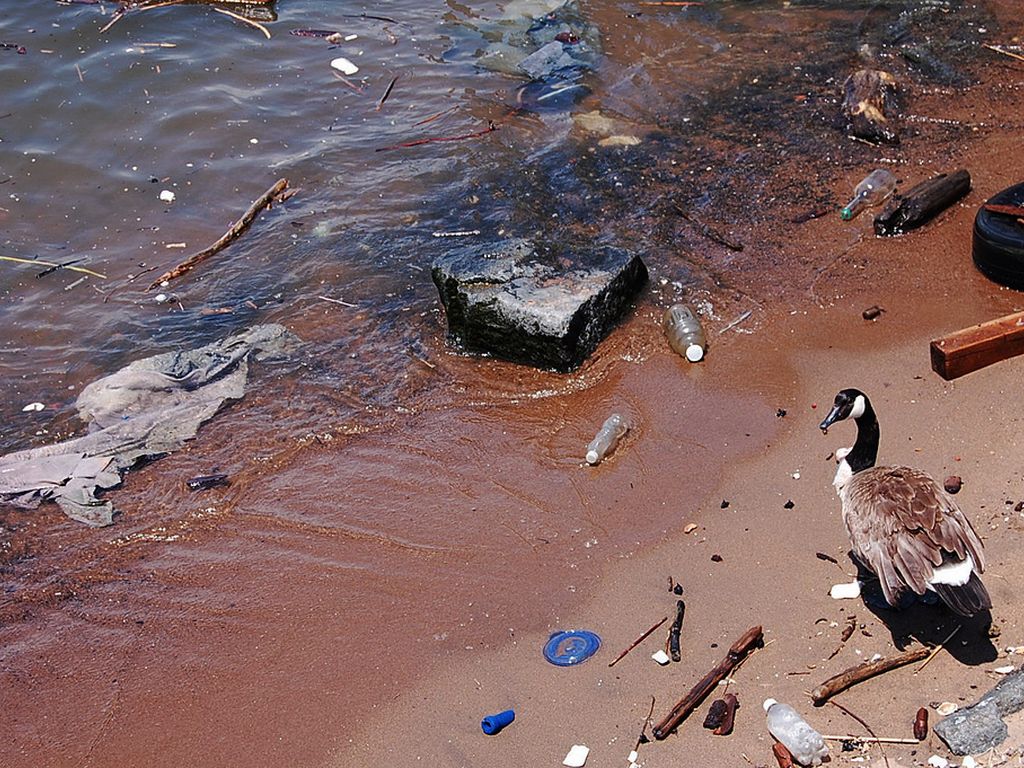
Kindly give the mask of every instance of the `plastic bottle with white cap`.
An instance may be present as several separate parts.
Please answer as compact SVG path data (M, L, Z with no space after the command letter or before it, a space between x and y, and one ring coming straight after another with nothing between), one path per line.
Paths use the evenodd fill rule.
M675 304L666 311L663 322L664 329L671 347L679 354L691 362L698 362L703 358L706 345L706 339L700 322L693 310L683 304Z
M628 430L628 424L623 416L614 412L604 423L592 441L588 444L585 458L588 464L595 465L605 458L613 449L619 440Z
M795 760L803 766L817 766L831 758L822 736L814 729L790 706L769 698L764 701L763 706L767 716L767 726L771 734L789 750Z

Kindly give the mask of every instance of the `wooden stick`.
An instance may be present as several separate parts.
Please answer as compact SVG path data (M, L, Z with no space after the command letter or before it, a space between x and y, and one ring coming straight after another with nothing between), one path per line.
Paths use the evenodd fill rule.
M265 26L255 21L225 9L213 7L212 10L250 25L261 31L267 39L271 39L271 34Z
M932 649L925 647L919 647L895 656L873 661L869 661L850 668L830 678L812 691L811 696L815 706L822 706L834 695L852 686L877 675L905 665L919 661L928 656Z
M936 646L920 666L914 672L915 675L924 669L931 661L957 633L961 629L962 625L958 625L938 646Z
M200 263L223 249L244 232L263 209L271 206L275 201L288 187L288 179L282 178L260 196L223 236L210 246L189 257L172 269L164 273L150 284L146 290L151 290L163 283L181 276L190 271Z
M931 368L945 380L950 380L1011 357L1024 353L1024 312L1018 312L954 332L930 343Z
M612 661L608 665L608 667L612 667L651 634L668 620L668 616L666 616L656 623L643 633L624 650Z
M861 743L894 744L906 744L915 745L920 743L918 739L908 738L882 737L872 736L850 736L828 735L822 735L822 739L833 741L849 741Z
M376 107L375 111L380 111L384 104L391 94L394 87L397 82L398 78L396 75L390 82L383 95L379 101Z
M675 730L682 721L693 711L715 686L733 670L746 656L754 648L763 642L762 626L754 626L747 630L730 648L726 656L682 698L654 729L655 739L662 740Z

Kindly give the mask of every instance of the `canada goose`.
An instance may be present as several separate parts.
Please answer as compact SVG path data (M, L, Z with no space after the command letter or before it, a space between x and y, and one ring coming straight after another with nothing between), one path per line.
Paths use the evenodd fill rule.
M896 606L901 595L908 589L920 596L932 589L953 612L968 617L991 607L990 597L978 575L984 571L983 545L969 521L949 494L929 475L913 468L897 466L875 466L879 441L879 425L868 396L856 389L843 389L836 395L833 408L819 426L824 433L837 421L853 418L857 425L857 439L853 446L836 451L838 466L833 484L842 503L842 513L855 557L879 578L883 593L889 605Z

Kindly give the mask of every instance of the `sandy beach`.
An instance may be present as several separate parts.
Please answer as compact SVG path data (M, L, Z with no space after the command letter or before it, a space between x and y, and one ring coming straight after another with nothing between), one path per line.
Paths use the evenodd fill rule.
M1020 467L1021 418L1018 406L1022 361L1011 359L947 383L929 369L928 341L953 330L1022 309L1024 297L985 280L970 262L970 236L975 208L986 196L1018 180L1015 170L998 161L1016 142L1011 133L994 132L962 160L974 176L974 190L965 201L919 232L889 240L866 235L833 263L815 289L817 300L772 307L739 333L715 339L699 371L664 349L618 379L604 400L627 399L641 411L641 427L608 463L596 469L573 467L567 473L622 491L626 514L642 521L647 509L675 508L676 524L653 549L596 543L579 557L602 559L602 576L574 588L579 604L551 606L545 626L517 627L496 609L508 596L494 595L494 606L463 606L481 620L441 666L377 709L373 724L352 737L337 756L336 765L558 765L573 743L591 747L587 766L624 766L654 700L653 719L658 721L750 625L763 625L766 642L736 673L729 688L740 700L734 735L720 738L701 728L708 701L667 740L640 746L640 765L774 765L760 702L769 696L790 703L824 734L867 735L864 726L835 706L813 707L807 692L833 674L878 654L887 655L918 642L939 643L959 624L956 616L936 606L917 606L902 613L870 611L861 600L832 601L828 588L853 576L838 500L831 485L834 449L852 444L856 428L840 423L824 437L817 427L838 388L856 386L871 395L881 424L880 463L915 465L941 480L955 473L965 481L957 499L983 537L989 559L985 579L993 599L993 638L977 620L966 622L948 647L918 674L913 665L861 684L834 698L883 737L910 738L916 710L946 702L967 706L998 681L993 668L1016 662L1004 650L1024 643L1018 574L1024 564L1019 545L1024 516L1013 508L1024 496ZM665 394L677 378L695 382L694 399L729 392L752 407L751 438L719 478L695 476L686 445L672 441L670 424L687 418L687 404ZM665 642L667 623L610 670L607 664L649 626L675 609L668 578L683 584L686 603L681 662L660 668L649 656ZM584 627L600 634L604 646L594 658L575 668L557 668L544 661L540 651L550 631ZM890 765L923 765L931 754L950 755L936 736L918 745L887 745ZM821 264L830 258L814 244L830 240L841 225L831 217L808 225L792 248L806 247ZM480 718L508 707L517 711L515 722L496 737L481 734ZM880 748L843 753L833 741L834 760L883 764ZM640 317L624 333L653 332L657 317ZM865 321L860 313L874 304L886 310L877 320ZM1015 744L1012 739L982 764L995 764ZM851 616L858 628L846 643L839 636ZM564 594L566 583L550 583L550 595Z

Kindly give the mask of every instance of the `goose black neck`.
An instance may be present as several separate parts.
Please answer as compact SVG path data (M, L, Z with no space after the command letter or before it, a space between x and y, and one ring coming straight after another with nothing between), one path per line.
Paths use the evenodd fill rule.
M867 469L875 465L878 450L880 434L879 425L871 404L865 400L865 412L855 420L858 429L856 442L845 459L854 473Z

